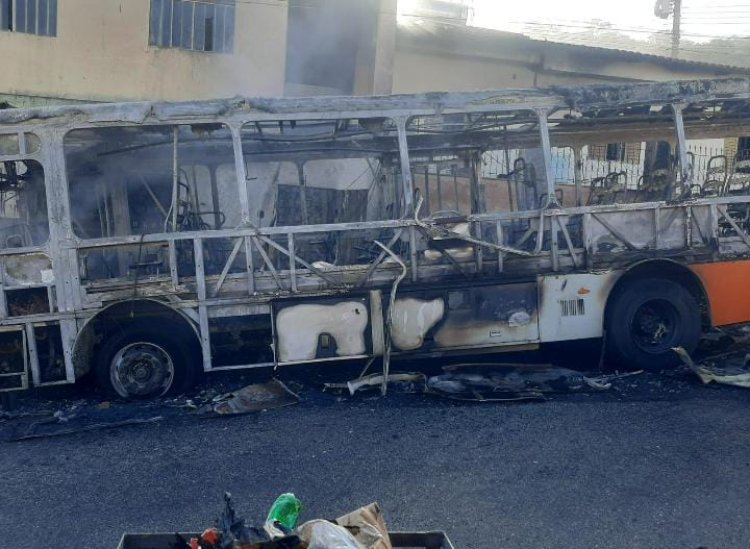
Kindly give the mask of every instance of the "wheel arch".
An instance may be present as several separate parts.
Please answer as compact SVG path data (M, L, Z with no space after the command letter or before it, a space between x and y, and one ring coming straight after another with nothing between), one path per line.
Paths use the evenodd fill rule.
M104 339L119 331L125 331L137 325L143 326L144 318L154 322L158 322L161 329L173 330L183 335L200 348L201 342L197 323L183 310L174 307L171 303L153 298L139 298L119 301L110 303L86 321L76 336L73 348L73 363L78 376L88 373L92 370L98 346L102 343Z
M700 305L701 321L704 329L712 326L711 308L709 298L705 288L700 278L684 264L669 258L660 258L658 259L648 259L630 265L617 280L608 295L604 313L605 325L609 317L610 306L613 296L631 281L648 277L667 279L675 282L687 289Z

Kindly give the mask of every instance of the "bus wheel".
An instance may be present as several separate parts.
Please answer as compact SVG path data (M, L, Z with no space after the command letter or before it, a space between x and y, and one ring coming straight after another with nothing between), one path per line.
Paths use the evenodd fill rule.
M695 298L685 287L674 281L660 278L645 278L634 280L617 289L610 299L605 325L608 350L621 365L650 369L659 369L679 365L680 359L671 349L679 346L691 353L696 348L702 332L700 308Z
M155 335L151 332L133 331L127 330L108 339L97 354L96 373L98 382L108 393L127 399L145 399L181 393L193 385L199 372L198 353L193 345L187 345L168 335Z

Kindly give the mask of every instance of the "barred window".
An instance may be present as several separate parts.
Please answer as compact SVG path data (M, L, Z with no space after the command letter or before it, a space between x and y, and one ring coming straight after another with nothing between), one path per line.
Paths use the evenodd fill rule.
M57 0L0 0L0 31L11 31L46 36L57 36Z
M235 20L235 0L151 0L150 27L149 44L153 46L178 48L198 51L227 53L233 50Z
M621 162L625 160L625 143L613 143L611 144L607 144L606 151L606 160L611 161L619 161Z

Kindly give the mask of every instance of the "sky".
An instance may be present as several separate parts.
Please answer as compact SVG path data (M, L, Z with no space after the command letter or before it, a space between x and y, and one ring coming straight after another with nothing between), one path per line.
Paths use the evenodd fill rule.
M515 1L493 0L474 0L474 14L473 25L510 30L526 23L544 23L560 25L571 25L565 30L587 32L586 28L574 29L572 25L589 26L592 20L600 20L620 29L626 34L636 39L642 39L652 31L671 31L672 19L663 20L654 15L655 0L629 0L625 2L594 0L531 0ZM681 32L685 38L697 42L705 42L715 36L724 37L735 35L750 36L750 3L746 0L683 0Z
M653 14L656 0L629 0L622 2L606 0L468 0L474 6L470 23L475 26L536 34L554 31L579 34L596 32L597 28L617 30L629 38L641 41L653 41L654 33L668 41L672 27L672 18L662 19ZM739 36L750 37L750 0L683 0L681 32L684 42L707 45L712 39ZM408 14L409 6L415 0L399 0L399 12ZM748 39L748 52L750 52L750 39Z

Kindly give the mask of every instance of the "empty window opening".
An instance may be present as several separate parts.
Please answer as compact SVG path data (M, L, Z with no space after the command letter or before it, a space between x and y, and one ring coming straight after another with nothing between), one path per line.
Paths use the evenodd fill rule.
M228 129L220 124L199 124L186 126L119 127L75 130L66 135L65 146L73 231L81 238L90 239L171 232L215 230L238 227L241 218L238 181L236 175L232 138ZM138 244L88 251L81 255L81 277L87 280L124 277L141 280L146 278L168 275L170 268L168 247L161 244ZM192 242L187 241L176 242L177 268L181 275L194 270ZM211 250L232 248L232 243L221 239L210 239ZM213 255L206 258L207 265L212 265Z
M0 248L18 248L43 245L48 239L49 235L44 171L40 163L32 160L0 162Z
M25 336L24 330L13 329L12 331L4 331L0 332L0 391L5 391L23 388L26 383L27 371Z
M247 192L250 199L250 222L256 227L271 227L345 223L399 219L403 210L403 192L396 125L389 118L361 119L282 121L259 122L246 125L242 130L243 152L247 175ZM377 230L367 231L329 231L296 235L296 255L310 263L321 262L332 265L348 265L369 262L379 255L380 249L371 241L388 237ZM280 261L279 265L288 264L288 260L269 249L269 257ZM257 257L254 265L261 265L265 259Z
M189 126L162 126L107 128L74 130L66 136L65 145L74 232L81 238L96 238L194 230L207 230L236 227L240 220L238 183L236 177L232 140L228 129L221 125L202 124Z
M34 288L10 290L6 291L6 297L8 312L11 317L50 313L50 303L48 289L46 288Z
M25 369L23 332L18 329L13 331L8 331L0 332L0 376L11 374L16 374L23 373Z
M62 381L66 379L66 374L61 332L59 325L43 325L39 326L34 326L34 331L38 364L39 362L40 378L42 383Z
M270 363L274 361L273 350L273 339L270 315L250 315L246 316L209 319L209 324L212 359L213 365L217 367L241 365L255 363Z

